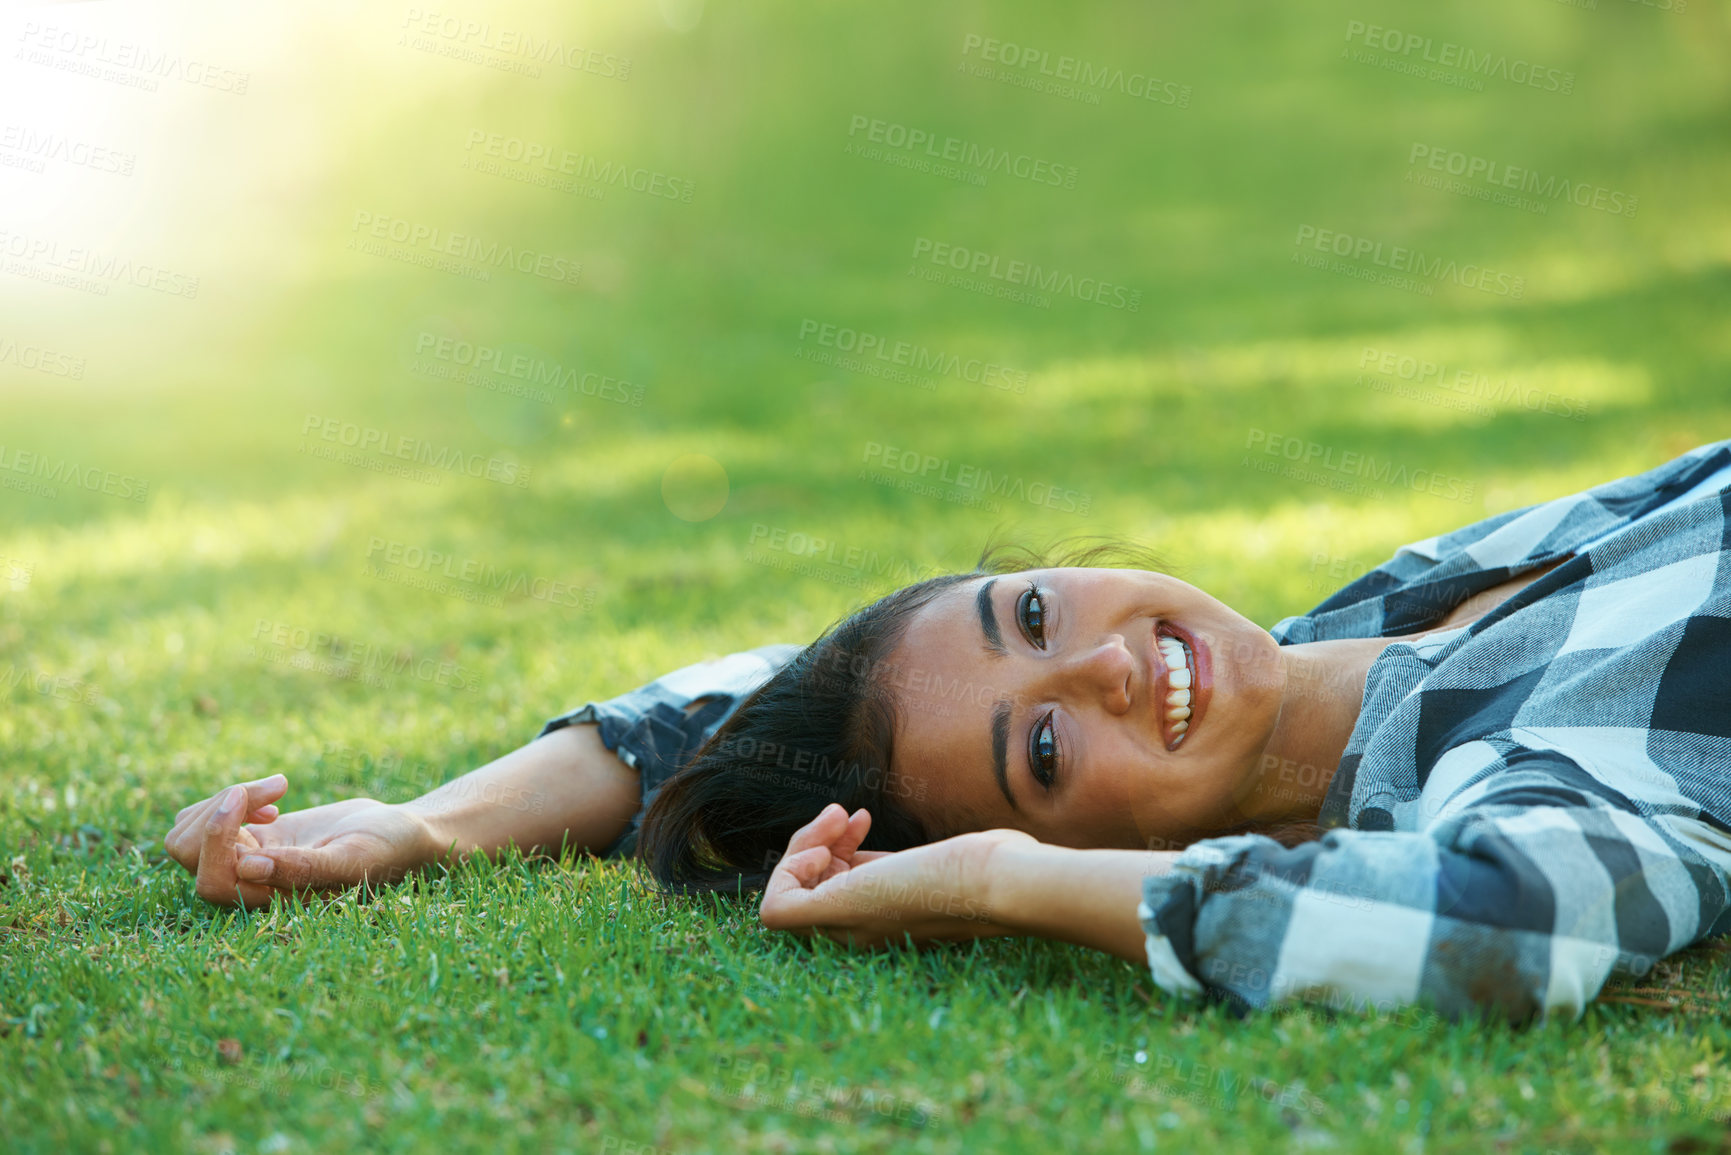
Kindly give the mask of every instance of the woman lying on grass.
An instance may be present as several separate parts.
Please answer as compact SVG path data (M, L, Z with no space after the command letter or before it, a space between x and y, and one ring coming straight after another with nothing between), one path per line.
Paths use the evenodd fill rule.
M402 807L358 799L278 817L282 776L237 787L182 812L166 843L210 901L258 904L276 892L393 878L445 855L518 846L634 849L664 885L682 892L762 887L765 925L864 945L1026 933L1092 946L1148 965L1163 989L1258 1007L1298 998L1386 1008L1423 1001L1450 1016L1485 1008L1519 1021L1548 1012L1578 1013L1614 972L1644 973L1660 958L1731 925L1731 443L1722 441L1643 474L1412 544L1311 611L1265 631L1194 587L1154 571L1076 566L941 576L901 590L854 614L804 650L776 646L678 672L624 698L558 718L531 745ZM539 815L485 801L489 785L548 800ZM638 846L633 817L640 790L651 799Z

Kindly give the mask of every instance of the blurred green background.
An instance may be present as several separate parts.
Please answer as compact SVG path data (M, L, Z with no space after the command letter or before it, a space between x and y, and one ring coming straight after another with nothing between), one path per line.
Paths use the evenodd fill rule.
M185 957L98 961L65 917L112 936L116 879L138 921L174 917L210 951L239 922L199 906L159 845L175 809L233 780L284 770L294 806L365 790L398 801L532 737L544 717L705 656L814 634L869 596L929 570L968 567L987 538L1130 537L1263 625L1305 609L1406 541L1658 464L1731 428L1729 17L1717 3L1315 4L1302 11L1257 7L645 3L447 8L42 6L7 13L0 163L0 844L14 860L0 902L0 1056L98 1104L128 1094L96 1061L29 1051L44 1020L68 1030L115 1006L78 989L86 970L154 985ZM1622 1135L1683 1093L1607 1085L1598 1108L1630 1129L1576 1127L1596 1074L1564 1033L1541 1063L1559 1093L1474 1116L1439 1076L1436 1111L1556 1148ZM1121 1130L1114 1146L1201 1137L1219 1114L1162 1102L1121 1110L1032 1091L1018 1126L1053 1143L1083 1124ZM577 1138L699 1146L766 1119L674 1095L670 1124L611 1110L602 1089ZM959 1117L915 1133L789 1123L836 1149L963 1143ZM1700 1062L1664 1021L1594 1010L1667 1071ZM1071 959L1129 1004L1077 1032L1150 1013L1131 970ZM144 1112L152 1142L215 1134L218 1093L190 1117ZM964 1039L931 1084L963 1096L995 1051ZM55 1106L29 1108L37 1138L82 1136ZM1275 1108L1244 1101L1245 1134L1289 1135ZM1422 1135L1404 1113L1337 1143ZM1268 1078L1299 1061L1263 1027ZM753 1029L778 1037L794 1012L776 1003ZM451 1093L484 1114L485 1077ZM1365 1108L1343 1080L1334 1125Z

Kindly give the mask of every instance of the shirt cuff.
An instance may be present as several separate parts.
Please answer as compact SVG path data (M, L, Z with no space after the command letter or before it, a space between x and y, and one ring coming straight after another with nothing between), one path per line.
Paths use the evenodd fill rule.
M1156 985L1169 994L1185 998L1194 998L1203 994L1203 988L1180 959L1170 939L1163 934L1152 932L1146 934L1145 947L1148 963ZM1141 902L1137 912L1146 929L1153 921L1154 917L1146 902Z
M1161 989L1176 996L1194 998L1203 994L1206 988L1198 976L1201 969L1196 956L1196 925L1207 872L1229 862L1247 839L1241 838L1206 840L1188 847L1174 862L1169 873L1146 877L1138 915L1146 934L1145 947L1152 976Z
M1175 888L1168 877L1145 881L1143 899L1138 908L1138 916L1145 931L1145 952L1155 984L1170 995L1193 999L1203 994L1204 988L1196 977L1193 938L1195 894L1189 881L1180 881ZM1166 884L1157 889L1155 882Z

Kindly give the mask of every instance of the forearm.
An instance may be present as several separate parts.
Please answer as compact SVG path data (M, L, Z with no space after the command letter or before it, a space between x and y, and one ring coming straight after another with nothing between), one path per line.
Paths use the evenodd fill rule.
M1097 949L1138 963L1146 960L1145 933L1137 916L1145 878L1167 872L1175 853L1115 850L1080 850L1037 843L1008 843L996 849L989 864L987 901L994 922L1015 933L1059 940Z
M638 775L602 744L595 724L565 726L403 805L404 810L426 822L441 855L448 849L460 858L476 851L489 856L513 843L524 851L571 849L601 850L618 838L640 805Z

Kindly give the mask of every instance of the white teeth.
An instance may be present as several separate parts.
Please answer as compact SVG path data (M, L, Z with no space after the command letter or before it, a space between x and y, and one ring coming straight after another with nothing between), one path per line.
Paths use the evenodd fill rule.
M1174 748L1183 738L1189 727L1192 680L1193 676L1185 646L1177 638L1161 636L1156 639L1163 659L1167 667L1168 693L1166 703L1165 719L1172 734Z

